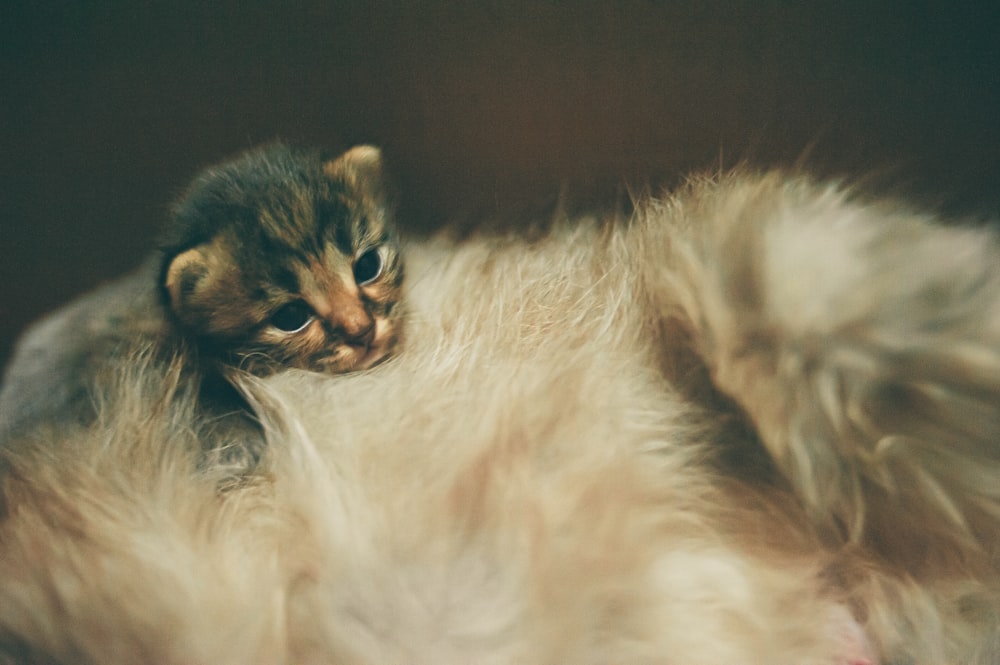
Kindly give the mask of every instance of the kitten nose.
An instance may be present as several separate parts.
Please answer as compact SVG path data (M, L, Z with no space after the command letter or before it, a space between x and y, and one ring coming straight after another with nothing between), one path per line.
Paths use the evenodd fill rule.
M371 344L374 338L376 325L373 317L364 304L356 295L340 292L334 292L326 299L321 302L322 307L315 307L316 311L321 312L325 322L325 327L334 338L341 338L345 344L353 347L366 348Z
M350 318L342 321L341 326L344 336L345 342L351 346L368 348L373 340L375 331L375 323L373 319L365 313L364 317Z

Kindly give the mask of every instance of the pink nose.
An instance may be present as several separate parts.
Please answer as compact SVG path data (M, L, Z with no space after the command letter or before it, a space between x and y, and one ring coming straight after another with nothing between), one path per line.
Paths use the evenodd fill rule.
M333 337L342 339L346 344L357 347L366 348L372 343L375 333L375 322L372 316L357 294L335 289L322 302L323 307L315 307L316 311L320 313L324 320L324 326Z
M360 302L341 302L339 308L332 312L328 319L331 329L342 337L347 344L357 347L368 347L372 342L375 331L375 323L372 317Z
M373 340L375 331L375 322L369 317L365 326L352 329L344 328L345 341L348 345L362 348L366 348L370 346Z

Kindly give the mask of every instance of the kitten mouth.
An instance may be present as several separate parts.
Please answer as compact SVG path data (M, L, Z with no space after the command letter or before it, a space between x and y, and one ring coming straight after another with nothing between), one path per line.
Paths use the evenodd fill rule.
M357 371L366 370L381 364L391 357L398 339L391 329L382 329L381 325L368 346L363 349L357 349L353 369Z
M371 343L365 346L340 345L336 351L320 360L315 365L316 370L335 374L355 372L370 369L387 361L392 355L397 343L397 337L391 334L375 335Z
M381 344L377 344L369 347L364 353L359 355L354 367L355 370L365 370L376 366L387 360L390 356L391 348L387 345Z
M334 354L313 365L312 370L334 374L341 374L367 370L388 360L391 355L391 345L376 345L367 348L353 349L353 353L346 353Z

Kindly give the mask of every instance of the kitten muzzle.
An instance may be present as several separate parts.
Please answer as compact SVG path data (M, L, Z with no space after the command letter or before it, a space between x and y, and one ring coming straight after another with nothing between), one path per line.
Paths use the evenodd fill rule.
M353 330L344 329L344 342L349 346L359 349L364 349L366 353L370 348L374 340L376 329L375 321L369 318L366 326L356 328Z

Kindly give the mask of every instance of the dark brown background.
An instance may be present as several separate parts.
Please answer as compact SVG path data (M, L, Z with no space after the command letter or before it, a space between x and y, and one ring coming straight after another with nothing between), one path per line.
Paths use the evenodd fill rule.
M383 145L401 186L404 218L430 224L461 209L507 209L554 191L563 180L575 183L575 191L601 191L626 179L671 182L685 171L748 160L759 165L791 164L804 155L811 168L825 174L873 172L934 204L997 215L1000 194L1000 54L995 3L721 2L582 1L578 2L254 2L231 0L210 3L99 1L69 3L12 1L0 13L0 361L20 327L46 309L133 265L146 250L170 200L197 169L242 148L275 137L339 148L362 140Z

